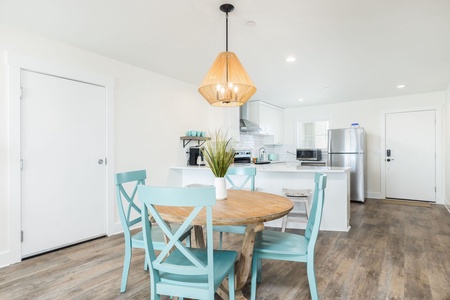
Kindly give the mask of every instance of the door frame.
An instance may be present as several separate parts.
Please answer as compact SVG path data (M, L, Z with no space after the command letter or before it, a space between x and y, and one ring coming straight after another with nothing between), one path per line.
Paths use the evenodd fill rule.
M436 116L436 130L435 134L436 148L435 173L436 171L436 198L434 203L439 204L444 204L443 193L443 171L442 166L443 158L442 137L442 119L441 115L442 107L436 106L429 106L425 107L421 107L405 109L396 109L383 112L381 116L380 147L381 151L380 156L380 173L381 177L380 184L381 199L385 199L386 193L386 169L385 164L386 142L386 114L413 112L429 110L435 110Z
M8 217L8 248L6 252L0 253L0 266L7 265L21 261L21 173L20 169L21 147L20 108L21 86L20 74L21 70L25 70L64 78L101 86L105 87L106 93L106 153L107 163L105 171L106 181L105 191L107 200L106 225L107 236L114 233L114 185L113 181L114 163L114 109L113 105L114 95L114 79L109 77L79 70L71 66L61 65L24 56L14 53L6 53L8 73L9 128L8 171L9 204Z

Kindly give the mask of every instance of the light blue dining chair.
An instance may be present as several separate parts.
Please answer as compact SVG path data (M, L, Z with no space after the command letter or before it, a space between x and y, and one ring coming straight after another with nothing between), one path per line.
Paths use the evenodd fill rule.
M132 248L139 248L144 249L144 243L142 231L140 231L132 236L131 231L132 227L141 222L141 211L135 202L135 197L137 194L138 185L144 185L146 178L146 170L137 170L139 171L134 171L115 174L116 194L117 206L123 230L125 243L125 253L121 286L120 290L122 293L126 291L127 280L131 261ZM159 227L155 226L152 228L154 239L154 247L157 249L162 249L165 244L165 239L163 233ZM186 231L181 237L182 240L186 239L186 243L190 245L191 238L190 233L192 227L186 229ZM149 266L145 260L144 265L144 269L147 270ZM177 228L180 226L174 224L173 226ZM128 193L126 187L128 187Z
M152 300L160 299L160 295L192 298L198 299L213 300L216 290L227 276L229 285L229 300L235 300L235 292L234 265L237 258L237 252L226 250L213 250L212 209L216 202L215 187L193 188L183 187L179 188L140 186L138 190L139 200L143 203L142 210L143 228L146 257L150 267L150 291ZM190 248L180 242L180 238L184 231L191 226L194 219L198 217L199 213L206 211L206 248ZM157 209L163 206L181 206L189 208L190 212L178 230L172 230L166 224ZM168 238L168 242L159 254L155 253L153 230L153 226L148 220L149 211Z
M257 233L255 240L252 264L251 295L252 300L256 300L256 289L257 281L260 282L261 278L262 259L282 260L298 262L305 262L307 265L307 273L312 300L318 300L318 295L314 267L314 253L315 245L318 235L322 217L327 175L320 173L315 173L314 183L315 187L310 215L304 235L269 230L265 230Z
M225 177L230 184L232 189L239 190L244 189L249 182L251 192L255 190L255 185L256 167L230 167L227 172ZM235 225L237 226L214 226L213 229L214 231L219 232L219 249L222 249L223 239L223 232L233 233L240 234L245 234L246 226Z

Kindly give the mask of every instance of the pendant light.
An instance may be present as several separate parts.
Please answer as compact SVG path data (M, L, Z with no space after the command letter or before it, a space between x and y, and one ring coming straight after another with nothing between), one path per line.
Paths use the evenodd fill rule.
M240 106L249 100L252 95L256 92L256 88L235 54L228 51L228 13L234 11L234 6L230 4L224 4L220 6L220 10L226 13L226 51L220 53L217 57L198 90L200 93L211 105L225 107Z

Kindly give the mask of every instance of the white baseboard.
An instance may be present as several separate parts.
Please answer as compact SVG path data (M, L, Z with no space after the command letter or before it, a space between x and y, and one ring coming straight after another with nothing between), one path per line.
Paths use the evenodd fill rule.
M377 199L383 199L380 192L367 192L366 197L366 198Z
M118 223L114 223L113 228L113 232L109 235L114 235L123 233L123 229L122 226L120 222L116 222ZM140 223L136 224L136 225L132 227L132 229L141 228L141 224Z
M21 259L17 260L17 255L13 255L13 253L9 250L0 253L0 268L6 267L13 264L20 262L20 260Z
M122 226L120 222L116 222L115 224L114 222L112 234L110 235L116 235L116 234L124 232L123 231L123 230Z

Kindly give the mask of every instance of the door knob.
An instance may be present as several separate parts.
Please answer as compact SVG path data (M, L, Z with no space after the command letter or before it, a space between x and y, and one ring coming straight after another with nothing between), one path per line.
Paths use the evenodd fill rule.
M98 162L98 164L103 164L104 160L103 162L103 159L99 159Z

